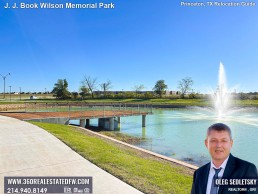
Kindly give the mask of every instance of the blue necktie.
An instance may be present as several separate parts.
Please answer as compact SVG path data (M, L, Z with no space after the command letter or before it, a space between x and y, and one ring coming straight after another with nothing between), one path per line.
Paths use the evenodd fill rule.
M218 179L218 175L220 171L222 168L217 169L213 168L215 171L215 175L213 177L211 187L210 194L217 194L218 190L218 186L215 185L215 180Z

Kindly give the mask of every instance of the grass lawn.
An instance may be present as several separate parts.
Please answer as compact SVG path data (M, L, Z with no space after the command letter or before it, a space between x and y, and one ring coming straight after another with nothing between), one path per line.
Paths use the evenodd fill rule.
M35 100L29 100L29 96L27 99L22 99L21 101L18 99L14 99L10 102L8 98L4 99L6 100L0 98L0 104L12 104L28 102L29 103L63 103L76 102L81 103L79 102L94 103L126 103L145 104L163 105L182 106L213 106L213 104L211 100L205 99L170 99L166 98L158 99L87 99L82 101L80 100L56 100L58 99L48 97ZM233 106L249 106L258 107L258 100L233 100L232 102Z
M234 100L232 104L234 105L243 106L258 107L258 100Z
M58 138L78 153L88 160L132 186L145 193L166 193L183 194L190 193L192 181L193 170L154 157L150 155L102 138L96 136L88 132L72 126L35 122L32 123L44 129Z

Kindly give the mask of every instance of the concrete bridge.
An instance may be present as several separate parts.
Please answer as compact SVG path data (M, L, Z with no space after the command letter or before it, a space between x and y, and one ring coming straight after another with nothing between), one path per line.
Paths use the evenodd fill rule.
M114 130L120 122L120 117L131 116L142 116L142 127L146 127L146 115L152 114L152 106L144 104L106 104L70 103L26 103L23 111L15 112L0 112L0 115L8 116L22 120L26 120L43 122L52 123L65 124L69 124L69 120L79 120L81 127L90 127L90 119L98 119L98 126L105 129Z

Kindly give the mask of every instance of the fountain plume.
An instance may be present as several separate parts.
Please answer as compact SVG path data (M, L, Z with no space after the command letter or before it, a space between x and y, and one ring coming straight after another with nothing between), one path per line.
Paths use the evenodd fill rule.
M224 116L227 112L229 107L230 107L230 93L228 89L227 90L226 79L226 75L224 67L222 63L220 62L219 72L218 81L218 86L216 91L214 95L214 106L217 113L217 116L220 118Z

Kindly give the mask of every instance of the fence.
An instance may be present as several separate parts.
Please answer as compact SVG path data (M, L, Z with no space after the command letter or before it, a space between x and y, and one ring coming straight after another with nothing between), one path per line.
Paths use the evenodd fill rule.
M118 103L120 104L114 103L110 104L104 103L106 104L80 103L25 103L25 112L28 113L48 113L49 116L54 115L61 117L65 116L71 118L88 117L86 118L100 117L104 118L106 117L115 116L113 117L120 116L138 115L145 114L152 114L152 105L148 104L126 104Z

